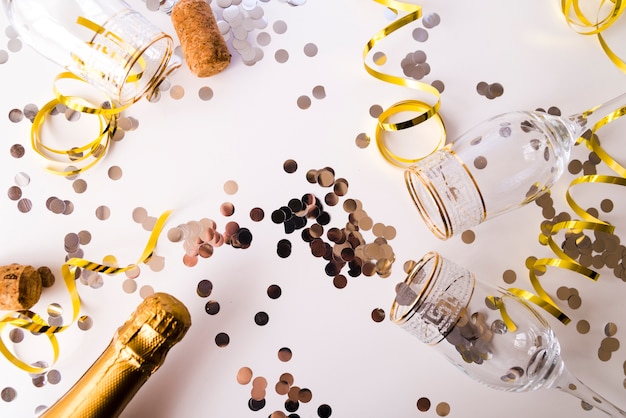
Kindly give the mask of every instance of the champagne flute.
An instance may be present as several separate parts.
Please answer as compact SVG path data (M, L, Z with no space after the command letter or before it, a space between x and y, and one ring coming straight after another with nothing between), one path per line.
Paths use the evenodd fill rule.
M559 342L546 320L526 301L508 292L478 281L471 272L431 251L423 257L409 272L404 282L398 284L390 315L391 320L425 343L430 344L461 370L474 379L492 388L513 392L524 392L542 389L559 389L580 399L585 409L597 408L612 416L626 416L625 412L585 385L567 370L561 357Z
M536 199L549 190L562 174L569 160L571 148L589 128L600 122L622 116L626 111L626 93L580 114L564 117L537 111L522 111L505 113L484 121L471 129L454 141L405 170L404 175L406 186L421 216L431 231L439 238L446 239L478 225L488 219L515 209Z

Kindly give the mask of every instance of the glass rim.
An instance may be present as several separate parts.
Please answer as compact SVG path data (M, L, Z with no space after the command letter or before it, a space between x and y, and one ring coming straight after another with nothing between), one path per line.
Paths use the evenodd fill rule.
M125 92L132 88L133 82L124 82L120 87L118 91L118 100L120 100L120 104L130 104L135 103L151 91L161 83L163 77L168 75L174 68L166 72L169 67L168 64L173 54L173 38L164 32L160 32L152 39L135 52L125 64L126 71L126 80L130 77L134 66L136 65L146 51L148 49L159 42L166 41L166 46L165 53L153 74L143 86L137 85L137 93L133 95L126 100L122 101ZM136 82L141 82L145 77L142 75Z
M428 294L432 287L433 279L440 273L442 262L442 258L440 254L434 251L430 251L423 256L411 269L407 274L403 282L409 286L419 271L423 270L426 265L434 259L434 264L423 284L412 303L401 312L401 306L395 298L393 302L390 311L390 317L391 321L397 324L406 324L417 311L422 302L427 298Z

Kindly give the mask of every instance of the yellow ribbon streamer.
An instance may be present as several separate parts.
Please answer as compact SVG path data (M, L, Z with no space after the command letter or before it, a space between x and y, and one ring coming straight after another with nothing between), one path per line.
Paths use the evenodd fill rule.
M110 108L94 105L83 98L61 94L55 83L54 88L55 98L44 105L36 114L31 127L31 144L35 152L48 161L50 165L46 169L52 173L65 176L75 175L92 167L106 154L111 140L117 128L118 115L130 105L116 106L109 100L105 102L110 104ZM99 118L99 133L94 139L85 145L68 149L57 149L47 146L42 137L42 128L50 112L59 104L63 104L68 108L82 113L93 114ZM77 80L83 82L79 77L69 72L60 73L55 79L55 82L62 79Z
M540 244L548 246L556 256L552 258L544 258L528 263L530 282L537 295L520 289L512 288L508 290L544 309L564 324L570 323L570 319L564 312L560 310L541 285L537 276L537 272L545 273L548 266L565 269L582 275L593 281L598 281L599 273L584 266L567 255L554 239L555 235L562 231L598 231L610 234L614 234L615 226L590 214L577 203L572 196L572 189L578 185L599 183L622 186L626 186L626 169L622 166L603 149L597 139L596 132L603 127L626 114L626 108L622 107L611 112L590 128L590 136L580 137L578 141L583 143L601 159L607 166L619 176L599 175L584 175L575 179L569 184L565 197L569 207L582 219L560 222L552 225L548 231L543 231L539 237ZM592 113L596 109L590 109L586 114Z
M595 17L590 17L581 10L580 4L580 0L561 0L561 9L569 26L577 32L584 35L596 35L603 50L608 57L621 71L626 73L626 62L614 53L607 43L601 33L612 26L626 8L626 3L621 0L612 0L608 2L605 0L600 1ZM610 9L604 17L600 17L600 13L605 5L609 5Z
M0 338L0 352L6 359L19 368L29 373L38 374L43 373L57 361L60 351L56 334L69 328L78 318L80 310L80 298L76 286L76 275L79 268L105 274L114 275L136 268L138 264L147 263L153 256L158 240L171 211L166 211L157 220L142 254L137 263L122 267L116 267L104 265L79 258L72 258L66 261L61 267L62 276L72 304L72 319L68 325L60 326L51 326L39 315L29 310L23 310L7 313L0 321L0 336L4 328L8 325L46 336L51 344L53 355L52 363L47 367L36 367L25 362L13 353L5 344L2 338Z
M373 0L397 13L399 9L408 13L376 33L367 43L363 51L363 58L365 70L374 77L382 81L401 86L408 87L426 93L434 98L434 105L418 100L406 100L393 105L379 115L376 131L376 140L378 148L386 160L397 166L403 167L414 163L440 148L445 144L445 128L442 120L438 112L440 107L440 95L438 90L432 86L423 82L387 74L376 70L367 63L367 56L378 43L397 30L421 18L422 14L421 6L393 0ZM437 143L434 150L422 156L406 158L397 155L390 151L385 140L385 133L410 128L432 118L435 119L442 130L442 134ZM417 116L409 120L398 123L389 123L388 119L393 115L406 111L418 112Z

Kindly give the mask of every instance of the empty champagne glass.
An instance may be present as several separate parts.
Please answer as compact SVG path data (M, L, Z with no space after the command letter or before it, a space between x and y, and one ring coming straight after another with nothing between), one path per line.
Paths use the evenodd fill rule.
M524 111L505 113L482 122L443 148L421 160L405 171L405 181L409 192L420 214L431 231L439 238L446 239L478 225L488 219L519 207L534 200L549 190L562 174L569 160L571 148L586 130L604 118L618 117L626 112L626 93L582 113L567 117L558 116L538 111Z
M160 30L143 15L122 0L0 0L11 24L23 41L40 54L106 94L120 106L131 104L143 97L152 95L164 79L181 65L180 58L174 54L174 45L172 37Z
M585 409L597 408L613 416L626 416L625 412L583 384L567 370L561 357L559 342L546 320L526 301L506 291L478 281L471 272L451 262L434 252L425 255L409 272L404 282L398 284L390 316L391 320L425 343L430 344L467 375L492 388L513 392L523 392L541 389L557 389L578 397Z

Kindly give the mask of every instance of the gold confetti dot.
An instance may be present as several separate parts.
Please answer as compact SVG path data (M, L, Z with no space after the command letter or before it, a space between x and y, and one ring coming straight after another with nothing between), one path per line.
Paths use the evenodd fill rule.
M442 417L447 416L450 412L450 406L448 403L444 402L440 402L436 407L436 411L437 415Z
M579 320L576 326L577 331L581 334L587 334L590 330L590 325L588 321L584 320Z
M471 230L465 230L461 235L462 241L467 244L470 244L474 242L475 238L475 233Z

